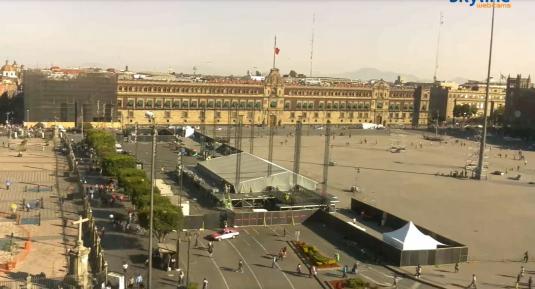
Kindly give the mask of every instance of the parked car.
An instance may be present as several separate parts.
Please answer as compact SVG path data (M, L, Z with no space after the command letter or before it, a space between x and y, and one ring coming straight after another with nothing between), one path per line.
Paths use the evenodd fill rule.
M240 235L239 231L233 228L225 228L223 229L218 231L210 235L209 234L209 239L216 241L220 241L226 239L235 238Z

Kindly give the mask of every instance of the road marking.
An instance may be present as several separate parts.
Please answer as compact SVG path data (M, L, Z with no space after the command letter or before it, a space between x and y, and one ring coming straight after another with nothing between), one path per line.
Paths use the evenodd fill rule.
M226 280L226 279L223 274L220 268L220 267L213 258L210 257L210 259L214 265L217 269L217 270L219 273L221 277L222 278L226 288L229 289L230 289Z
M377 284L378 285L386 287L386 286L390 286L391 284L386 283L382 283L368 276L361 273L362 274L358 274L361 276Z
M226 240L234 249L236 251L252 274L254 278L260 289L264 289L263 288L258 279L256 275L243 256L240 252L234 245L233 243L228 240Z
M267 250L254 236L250 235L250 236L263 250L267 252Z
M420 287L421 285L421 283L419 282L415 282L411 287L411 289L415 289Z
M260 235L260 233L254 228L250 228L258 235Z
M268 227L275 235L279 236L278 232L275 231L272 227L268 226Z
M283 272L281 268L277 262L275 262L275 265L283 275L290 285L292 289L296 289L295 288L293 284L285 272ZM256 237L250 236L267 254L268 252L268 250L255 238Z
M392 275L387 274L373 268L374 267L368 266L367 267L368 269L384 276L388 278L393 278Z

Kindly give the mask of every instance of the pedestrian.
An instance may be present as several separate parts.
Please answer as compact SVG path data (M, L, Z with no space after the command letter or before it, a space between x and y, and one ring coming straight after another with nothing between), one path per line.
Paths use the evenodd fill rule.
M10 180L6 180L5 183L6 190L10 190L11 182Z
M524 266L521 266L520 275L522 278L524 276L525 270Z
M334 256L337 263L340 262L340 256L339 252L336 252Z
M133 287L135 283L135 279L134 276L131 276L129 279L129 288L132 288Z
M122 267L123 269L123 275L126 276L127 274L128 265L126 261L123 261Z
M342 271L342 278L346 278L347 277L348 267L347 265L344 265Z
M313 265L311 268L311 269L312 274L315 278L317 274L317 270L315 266Z
M243 266L243 260L240 259L238 263L238 268L237 272L244 273Z
M524 252L523 261L525 263L527 263L529 259L528 251L526 251Z
M301 265L302 264L298 263L296 271L297 271L297 274L301 275L302 274Z
M419 263L416 268L416 272L415 276L416 278L420 278L421 276L421 270L422 272L421 266Z
M477 288L476 282L477 284L477 279L475 274L472 275L472 280L470 284L469 284L467 288Z
M532 276L530 276L528 280L528 289L532 289Z
M27 213L28 211L29 213L31 209L31 205L28 201L25 205Z
M286 237L286 228L283 228L283 237Z
M393 280L392 287L394 288L398 288L398 280L397 275L395 272L393 276Z
M272 261L272 266L270 267L275 268L277 260L277 257L275 256L273 256Z
M179 269L178 277L178 281L179 285L183 285L184 281L184 277L185 275L183 271L184 270Z
M209 256L212 257L213 255L213 247L209 247L208 250Z
M141 274L139 273L137 273L135 280L135 282L138 288L142 286L143 280L143 278Z
M207 289L208 287L208 281L205 277L203 280L203 285L202 289Z
M459 263L455 263L454 270L455 273L458 273L459 271Z
M358 272L358 265L356 261L353 266L351 271L352 273L353 274L357 274Z

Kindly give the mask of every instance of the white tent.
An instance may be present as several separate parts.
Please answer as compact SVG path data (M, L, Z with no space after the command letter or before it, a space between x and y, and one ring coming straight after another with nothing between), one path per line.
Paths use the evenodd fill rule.
M431 237L422 233L411 221L399 229L389 232L383 234L383 241L403 251L414 250L429 250L436 249L438 245L444 245Z

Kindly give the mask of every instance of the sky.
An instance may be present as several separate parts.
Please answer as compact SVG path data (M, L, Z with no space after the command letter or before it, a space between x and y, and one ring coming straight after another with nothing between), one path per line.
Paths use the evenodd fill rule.
M52 64L67 67L92 66L122 68L126 66L135 71L170 71L192 73L195 65L198 73L209 74L244 75L246 70L268 72L272 65L274 35L280 50L276 65L285 74L292 69L300 73L309 74L312 31L314 30L313 75L335 75L368 67L414 75L431 80L434 72L440 14L444 14L439 51L438 79L460 78L485 79L487 71L491 15L491 9L479 9L464 3L449 3L455 0L400 0L350 1L308 0L269 1L265 0L217 1L83 1L30 1L0 0L0 9L3 13L0 28L0 59L14 60L29 67L47 67ZM509 0L513 8L496 10L492 75L535 74L535 38L533 34L535 26L535 1L523 0ZM315 14L315 26L311 24Z

